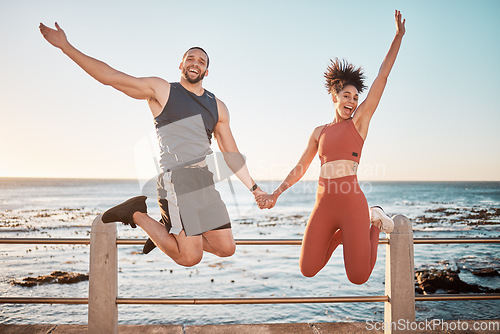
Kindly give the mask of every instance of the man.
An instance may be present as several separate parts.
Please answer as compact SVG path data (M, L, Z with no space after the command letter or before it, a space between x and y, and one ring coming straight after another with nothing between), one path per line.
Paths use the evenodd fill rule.
M170 83L158 77L149 77L137 78L116 70L103 62L83 54L69 43L63 30L55 23L56 31L40 23L40 30L43 36L49 43L58 48L91 76L102 84L111 86L133 98L146 100L153 115L160 146L160 161L161 173L158 178L158 199L162 215L161 223L153 219L147 213L145 196L135 197L105 212L102 217L103 223L120 221L133 227L140 226L160 249L177 263L184 266L192 266L200 262L204 251L223 257L234 255L235 244L226 208L213 184L213 176L206 167L205 156L212 153L210 149L210 140L213 133L228 165L235 174L254 195L265 194L255 183L251 177L234 139L229 124L229 113L225 104L203 88L202 83L204 77L208 75L209 58L206 52L198 47L190 48L184 55L179 67L181 71L180 83ZM150 243L145 245L145 253L155 246Z

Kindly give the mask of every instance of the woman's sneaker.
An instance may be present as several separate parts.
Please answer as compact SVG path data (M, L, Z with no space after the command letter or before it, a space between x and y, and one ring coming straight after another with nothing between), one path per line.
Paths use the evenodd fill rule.
M379 206L375 206L370 208L371 223L380 229L380 231L384 232L388 234L392 232L394 228L394 223L392 219L388 216L385 213L383 209Z

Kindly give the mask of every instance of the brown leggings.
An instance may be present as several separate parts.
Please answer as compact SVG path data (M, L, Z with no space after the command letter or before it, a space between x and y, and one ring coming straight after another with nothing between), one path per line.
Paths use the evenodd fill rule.
M370 217L368 205L365 197L359 186L356 175L331 179L319 179L316 202L308 222L303 239L300 260L300 269L304 276L311 277L315 275L324 267L339 244L343 243L344 262L347 276L350 281L355 284L363 284L368 280L376 261L379 236L380 230L375 226L370 224Z

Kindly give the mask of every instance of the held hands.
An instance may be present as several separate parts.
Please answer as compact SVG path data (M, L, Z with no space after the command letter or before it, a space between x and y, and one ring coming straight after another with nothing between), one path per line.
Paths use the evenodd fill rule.
M57 30L52 29L46 26L42 23L40 23L39 29L44 38L51 44L56 47L62 49L65 45L69 44L66 36L64 32L60 27L56 21L55 26Z
M260 199L262 198L268 195L268 194L259 188L256 189L256 190L252 192L255 198L255 200L260 209L264 209L266 205L266 203Z
M255 199L260 209L270 209L274 207L276 203L278 197L275 193L269 194L268 194L264 192L262 194L256 195L255 194Z
M396 30L396 34L399 35L403 36L405 33L405 19L402 19L402 15L400 11L396 10L395 9L395 14Z

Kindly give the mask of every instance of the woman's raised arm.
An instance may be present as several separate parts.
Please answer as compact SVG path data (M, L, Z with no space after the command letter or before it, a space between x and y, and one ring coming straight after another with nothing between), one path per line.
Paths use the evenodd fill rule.
M369 123L379 103L387 82L388 77L394 64L401 45L402 39L405 33L405 19L402 19L401 11L395 10L396 34L388 52L379 70L379 72L370 89L365 100L361 103L356 112L353 120L361 134L367 132Z

